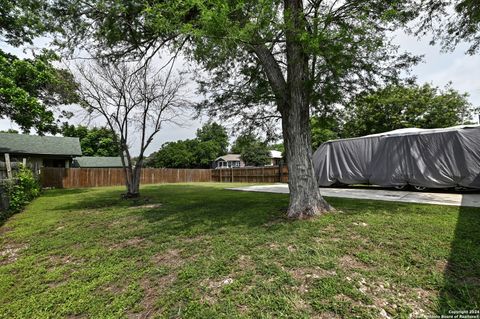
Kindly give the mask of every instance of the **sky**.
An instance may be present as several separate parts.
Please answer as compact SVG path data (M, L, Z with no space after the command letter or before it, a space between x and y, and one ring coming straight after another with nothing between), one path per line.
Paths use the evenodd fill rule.
M464 54L469 45L460 45L454 52L441 52L440 46L430 46L428 37L420 39L420 40L413 36L402 33L397 33L393 41L400 46L400 51L407 51L417 55L424 55L424 62L412 68L412 75L416 75L418 84L429 83L435 86L443 87L451 82L453 88L461 92L466 92L470 95L469 100L475 106L480 106L480 81L478 81L478 72L480 69L480 55L472 56ZM168 125L159 133L152 144L146 152L148 154L157 150L164 142L194 138L197 129L201 127L208 119L204 118L198 120L188 119L184 121L182 126ZM29 56L20 49L10 47L0 42L0 49L17 55L21 57ZM17 129L16 125L12 123L7 119L2 119L0 122L0 130L10 129L8 128ZM78 117L70 121L74 124L81 124L83 117ZM34 43L38 47L47 44L46 40L41 40ZM133 145L134 153L138 147Z

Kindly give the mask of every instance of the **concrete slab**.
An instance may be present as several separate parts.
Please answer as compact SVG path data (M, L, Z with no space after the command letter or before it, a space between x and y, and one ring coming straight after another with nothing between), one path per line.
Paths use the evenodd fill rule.
M390 190L370 188L320 188L321 194L328 197L335 197L361 199L391 201L413 203L419 203L443 205L454 206L480 207L480 194L477 193L473 194L447 193L415 192ZM256 192L264 192L289 194L288 184L273 184L271 185L260 185L231 188L226 188L230 190Z

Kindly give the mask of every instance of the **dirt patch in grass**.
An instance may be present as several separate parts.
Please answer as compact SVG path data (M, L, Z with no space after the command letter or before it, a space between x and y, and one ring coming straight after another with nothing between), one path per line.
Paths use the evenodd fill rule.
M365 270L369 268L368 265L359 260L355 257L350 255L344 255L344 256L340 258L338 264L339 262L340 267L344 269L361 269Z
M338 315L332 312L323 312L319 314L316 314L310 317L310 318L315 319L338 319L343 318Z
M130 229L132 225L132 224L137 223L141 220L140 219L139 217L134 215L129 215L131 216L127 216L114 221L107 226L111 228L114 227L116 227L120 225L124 225L129 227Z
M278 250L280 247L280 245L276 243L269 243L266 245L269 249L274 250Z
M126 248L135 247L145 248L149 246L149 242L147 242L144 238L138 237L134 237L129 239L128 239L121 242L112 244L109 246L109 250L122 249Z
M129 207L129 209L154 209L162 207L163 205L159 203L153 203L149 204L139 205Z
M155 265L159 265L166 266L171 268L178 267L184 264L186 260L182 257L181 252L181 250L177 249L170 249L166 251L161 253L156 254L152 257L152 261Z
M161 310L156 304L158 298L167 291L170 286L176 281L177 277L177 273L170 273L163 276L152 276L148 274L140 280L140 286L143 292L143 297L139 304L140 310L138 311L128 313L127 317L132 319L149 318L155 317L155 315L159 314Z
M113 295L117 295L121 294L125 292L126 284L125 282L120 282L116 281L114 282L110 282L106 284L99 287L98 290L102 291L103 292L108 293Z
M436 271L440 273L445 273L448 269L448 264L447 260L438 260L437 262L436 260L435 267Z
M293 276L292 277L299 281L311 278L312 279L323 278L332 276L336 275L336 272L332 270L326 270L322 268L318 267L313 267L315 268L298 268L290 270L289 269L289 273Z
M188 244L192 244L205 241L209 239L209 237L204 235L199 235L197 236L185 238L181 240L182 242Z
M371 281L364 278L357 279L357 286L360 291L372 299L374 305L363 305L366 307L371 307L375 308L379 311L380 317L387 318L398 316L398 309L407 307L410 308L412 312L410 315L411 318L422 318L429 315L434 315L430 308L433 308L433 304L431 300L434 298L435 293L421 288L411 288L398 285L392 285L387 282Z
M309 287L312 281L316 279L329 277L337 275L335 271L326 270L322 268L318 267L311 268L299 268L288 270L288 271L293 278L301 284L294 287L302 294L309 292Z
M12 228L11 227L3 226L4 227L0 227L0 235L3 235L12 230Z
M13 263L13 262L17 261L20 256L21 251L22 251L28 248L28 245L24 244L9 243L4 246L4 247L0 248L0 265Z
M251 257L252 256L244 255L240 255L238 259L236 264L238 268L242 270L253 269L255 266L255 264Z
M200 285L205 289L205 293L201 297L202 302L207 303L211 305L216 303L220 296L222 289L226 286L230 285L234 283L234 279L231 277L224 277L216 279L206 279L202 281Z
M52 267L56 267L66 265L79 265L83 263L84 261L83 259L77 258L70 255L53 255L48 258L49 263Z

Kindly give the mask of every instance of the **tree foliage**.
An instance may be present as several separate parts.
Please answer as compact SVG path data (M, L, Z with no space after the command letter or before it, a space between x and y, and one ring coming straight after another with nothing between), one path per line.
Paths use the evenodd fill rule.
M461 124L471 119L472 106L467 99L468 95L460 93L449 87L443 89L426 84L421 86L413 84L402 86L389 86L373 92L367 92L360 95L345 107L346 120L341 135L345 137L352 137L383 132L401 128L415 127L422 128L441 128Z
M201 142L213 142L217 147L217 152L218 156L222 155L226 153L229 145L228 136L226 129L221 125L215 122L204 124L201 128L197 130L196 135L197 139Z
M205 124L202 128L198 129L196 135L195 139L182 140L174 142L167 142L157 151L151 154L146 161L146 165L150 167L183 168L209 168L214 160L220 156L226 154L228 146L228 136L225 128L214 122Z
M269 149L267 144L251 133L247 133L239 136L234 142L231 148L231 152L236 154L240 154L242 159L247 166L263 166L267 164L269 160Z
M478 52L480 48L480 2L477 0L424 0L422 3L423 8L420 9L423 15L418 33L426 33L430 31L434 31L434 38L432 43L440 41L444 49L451 50L455 48L460 42L468 42L470 46L467 52L470 54L474 54Z
M310 126L312 134L312 147L314 151L323 143L327 141L337 139L341 137L342 131L341 119L340 118L338 112L326 115L319 115L313 116L310 120Z
M197 140L193 140L189 140L170 142L164 143L159 150L153 153L146 159L145 166L149 167L160 168L194 168L195 166L194 149L196 149L198 142Z
M273 54L281 69L286 72L284 61L286 31L290 26L283 15L284 3L278 0L241 0L231 1L217 0L195 1L122 1L116 0L90 1L57 0L53 8L58 23L62 25L64 40L58 39L64 46L74 49L76 44L99 55L112 58L147 56L164 44L174 50L182 48L187 56L197 61L208 72L208 77L198 78L204 91L213 95L202 104L218 116L229 118L241 115L250 121L241 122L259 125L266 119L280 119L274 107L271 111L267 106L275 102L275 97L257 51L263 45ZM402 69L419 60L406 54L396 54L397 47L391 44L386 32L412 19L416 14L410 7L410 1L379 0L359 1L350 0L340 3L336 1L307 1L304 10L304 30L297 36L303 47L309 63L308 78L305 88L309 92L309 103L315 107L328 107L355 91L366 86L376 86L380 80L395 80Z
M70 125L67 123L63 123L61 130L61 135L68 137L78 137L80 140L81 149L84 156L117 156L120 154L118 145L119 137L107 127L98 127L88 128L87 126L77 125L79 126Z
M14 46L18 46L26 42L31 43L34 38L43 34L48 28L47 11L48 13L48 2L40 0L0 0L0 39Z
M50 52L44 52L32 59L19 59L0 50L0 118L7 117L17 124L24 132L28 133L32 127L40 134L45 132L56 133L57 129L57 123L54 116L53 108L60 105L74 103L78 101L76 93L76 84L68 71L55 68L51 63L59 58ZM62 114L68 117L68 112Z
M75 91L76 87L71 74L67 70L55 68L53 63L60 58L51 52L45 50L30 59L20 59L12 55L0 50L0 118L6 117L18 124L23 131L28 133L32 127L40 134L47 132L56 133L57 127L53 112L53 108L61 104L74 103L78 101ZM33 39L49 31L53 31L53 24L50 25L49 2L37 0L0 0L0 41L16 47L28 43L32 43ZM67 111L60 116L68 116Z

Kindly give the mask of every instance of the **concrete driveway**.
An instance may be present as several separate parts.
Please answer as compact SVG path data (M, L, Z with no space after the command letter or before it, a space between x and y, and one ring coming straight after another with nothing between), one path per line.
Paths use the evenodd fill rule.
M455 206L480 207L480 193L470 193L466 194L437 192L439 193L423 192L415 192L378 189L373 188L320 188L322 196L361 199L377 200L416 203L433 204ZM231 188L226 188L230 190L256 192L282 193L289 194L288 184L273 184L271 185L261 185Z

